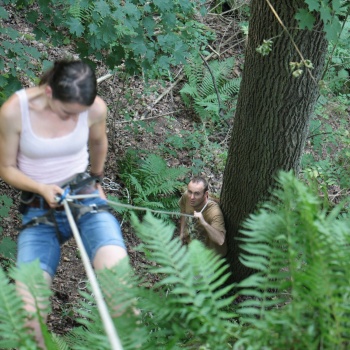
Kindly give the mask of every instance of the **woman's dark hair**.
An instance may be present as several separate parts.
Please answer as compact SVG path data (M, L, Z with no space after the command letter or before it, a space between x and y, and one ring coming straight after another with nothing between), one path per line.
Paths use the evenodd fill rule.
M93 103L97 94L97 83L95 73L89 65L81 61L72 61L62 60L55 62L53 67L45 73L41 78L39 85L47 84L52 90L53 98L62 102L77 103L87 106L91 106Z

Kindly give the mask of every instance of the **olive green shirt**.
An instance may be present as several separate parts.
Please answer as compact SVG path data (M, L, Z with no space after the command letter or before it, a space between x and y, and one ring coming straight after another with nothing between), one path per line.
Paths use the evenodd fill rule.
M212 241L209 237L207 232L204 227L200 223L200 221L194 218L186 217L185 235L189 235L190 239L197 239L201 241L209 248L214 250L221 255L225 256L227 252L226 239L223 245L219 245ZM222 212L218 203L208 198L207 204L203 206L202 210L202 214L205 221L212 227L226 235L226 232L224 220ZM179 201L179 205L182 213L193 215L194 213L194 209L189 203L188 197L185 192L182 196Z

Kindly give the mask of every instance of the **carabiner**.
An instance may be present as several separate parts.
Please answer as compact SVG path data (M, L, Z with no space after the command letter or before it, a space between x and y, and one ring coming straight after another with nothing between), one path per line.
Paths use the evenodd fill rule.
M71 187L67 186L64 191L63 194L62 193L59 197L60 199L58 200L58 204L61 204L66 198L69 194L70 192L70 188Z

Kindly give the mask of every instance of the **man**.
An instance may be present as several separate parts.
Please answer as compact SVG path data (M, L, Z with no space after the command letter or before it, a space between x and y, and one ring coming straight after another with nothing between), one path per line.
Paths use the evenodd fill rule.
M179 202L180 209L182 213L193 215L195 222L192 226L190 222L186 222L189 218L182 216L180 220L180 238L184 243L188 242L190 238L196 238L202 241L208 248L212 249L223 256L225 256L227 252L227 248L225 238L226 232L223 215L218 203L210 199L208 193L208 183L203 177L193 177L187 186L187 190L182 196Z

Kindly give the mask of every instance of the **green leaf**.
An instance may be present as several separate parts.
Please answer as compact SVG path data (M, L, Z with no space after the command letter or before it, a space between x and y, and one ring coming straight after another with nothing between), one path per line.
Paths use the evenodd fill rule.
M16 40L19 36L19 32L11 28L6 28L6 33L12 40Z
M315 20L315 18L310 12L305 9L299 9L295 16L296 20L298 20L299 23L299 27L302 29L307 29L312 30Z
M0 75L0 88L2 88L6 86L7 84L7 77L6 79L4 75ZM4 69L2 68L4 67L1 67L2 62L0 62L0 70Z
M67 23L70 33L75 34L79 37L83 34L84 30L84 27L79 20L80 19L74 18L70 18L67 22Z
M37 11L31 11L27 13L26 17L29 21L30 22L34 24L36 23L38 19L38 15L39 15Z
M134 4L127 2L124 6L125 13L129 15L130 17L134 17L137 21L138 20L141 18L141 14L137 7Z
M6 19L4 20L8 19L8 13L1 5L0 7L0 18L2 19Z
M154 0L153 3L159 8L161 12L165 12L170 11L173 7L173 1L171 0Z
M321 18L325 24L331 21L332 19L331 9L327 6L328 7L321 7L320 12Z
M163 16L163 20L164 24L168 27L174 27L176 23L176 14L172 13L168 12L170 13L165 13Z
M110 14L111 10L107 2L102 0L99 1L94 4L96 9L102 17L106 17Z
M0 242L0 256L4 256L4 257L13 259L15 258L17 245L15 241L8 237L4 237Z
M305 3L308 4L309 9L312 13L312 11L317 11L319 10L321 5L320 6L320 1L318 0L305 0Z
M145 17L142 21L143 21L143 25L145 28L149 35L153 35L154 33L155 26L156 24L153 18L149 17Z
M332 7L336 14L337 13L341 11L341 1L339 0L332 0Z
M349 73L346 69L342 69L338 72L337 76L342 79L347 79L349 77Z

